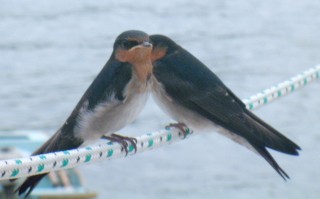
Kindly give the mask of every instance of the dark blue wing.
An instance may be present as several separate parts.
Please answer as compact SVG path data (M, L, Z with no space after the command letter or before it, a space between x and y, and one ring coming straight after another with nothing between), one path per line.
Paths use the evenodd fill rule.
M78 116L80 109L84 107L90 110L94 109L98 104L102 102L106 102L106 103L110 100L117 100L121 101L125 99L126 96L123 95L123 91L130 80L132 75L132 69L130 65L126 63L121 63L110 59L86 91L73 111L62 127L45 143L37 150L32 154L34 155L52 152L56 151L65 150L76 148L80 146L84 141L74 136L74 128L76 125ZM26 192L25 197L26 198L40 181L46 174L39 175L33 176L27 178L16 190L20 195Z
M174 101L187 108L194 111L217 124L244 138L254 145L265 146L289 154L297 154L298 146L246 109L243 103L234 93L229 90L215 74L196 58L184 49L178 46L175 51L158 60L153 63L154 67L154 75L158 81L162 83L167 93Z
M121 101L125 100L126 96L124 96L124 90L126 86L132 77L132 68L129 63L125 63L119 62L114 59L110 59L103 68L86 91L80 100L68 119L67 119L66 123L62 128L62 132L72 132L76 121L76 117L78 116L80 109L84 107L89 110L93 110L100 102L107 103L111 100L116 100Z
M157 80L163 85L166 92L170 97L174 101L182 106L199 114L215 123L245 139L276 171L283 179L290 178L277 163L266 149L266 147L288 154L297 155L300 147L260 119L248 110L240 99L227 88L218 77L196 58L178 45L174 44L172 40L162 36L156 35L149 38L155 42L167 42L167 54L163 57L153 62L153 73Z
M109 60L89 87L79 102L77 107L82 105L85 101L88 101L88 109L94 109L96 105L103 101L107 101L113 94L116 99L120 101L124 100L126 96L123 96L123 91L130 80L132 76L132 68L129 63L122 63L115 60Z

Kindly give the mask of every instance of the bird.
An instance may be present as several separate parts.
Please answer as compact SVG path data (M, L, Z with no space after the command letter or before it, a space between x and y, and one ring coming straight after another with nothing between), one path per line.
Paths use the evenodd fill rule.
M171 124L166 127L174 127L179 128L185 136L187 127L194 129L199 129L209 131L215 131L246 147L264 158L284 180L290 179L288 174L281 168L268 151L267 149L272 149L290 155L298 155L301 148L274 128L252 113L238 97L221 81L217 75L198 59L174 41L165 35L156 34L150 36L150 40L153 45L153 49L151 57L153 66L152 79L152 95L156 102L176 123Z
M78 103L70 115L56 133L38 149L32 155L47 153L78 148L101 138L105 138L121 143L126 150L126 140L134 144L134 138L112 134L134 121L144 106L149 94L152 66L151 59L152 45L149 41L149 34L138 30L129 30L120 34L116 39L113 46L113 51L109 59L83 95ZM35 187L46 174L41 174L29 177L16 190L19 195L25 194L26 199Z

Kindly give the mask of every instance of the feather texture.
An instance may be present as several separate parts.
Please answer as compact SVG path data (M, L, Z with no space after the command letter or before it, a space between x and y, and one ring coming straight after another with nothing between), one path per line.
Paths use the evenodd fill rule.
M265 148L270 148L287 154L298 155L299 146L284 136L279 132L256 116L246 108L242 101L208 68L204 64L191 54L168 38L160 35L154 35L150 37L153 42L155 49L160 48L166 51L166 55L153 61L154 68L153 73L155 81L154 86L154 95L160 102L171 116L179 122L183 122L188 125L191 124L200 123L204 120L209 121L214 125L218 125L236 136L227 136L232 137L239 143L243 143L243 139L253 149L264 157L277 172L283 177L288 177L284 172L277 164ZM241 141L236 140L237 136Z

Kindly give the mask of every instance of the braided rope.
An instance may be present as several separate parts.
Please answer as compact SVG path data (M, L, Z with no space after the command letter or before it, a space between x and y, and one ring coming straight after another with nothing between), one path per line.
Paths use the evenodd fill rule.
M3 180L23 177L45 173L56 170L71 168L75 167L81 164L94 162L99 160L120 158L126 156L125 152L120 145L116 143L108 142L108 143L91 146L83 148L33 156L19 159L1 160L0 163L0 180ZM243 100L248 109L255 109L292 92L299 88L304 86L320 78L320 65L310 69L290 79ZM132 155L173 143L174 142L184 139L184 137L176 128L168 128L157 132L145 134L137 137L137 152L135 153L132 145L128 146L129 155ZM190 134L191 130L187 128L187 133Z
M290 79L280 83L277 85L269 88L262 91L257 94L243 100L243 101L246 105L247 108L251 110L262 106L281 97L293 92L299 88L300 88L307 85L312 82L318 79L320 79L320 65L317 66L309 69L291 78Z

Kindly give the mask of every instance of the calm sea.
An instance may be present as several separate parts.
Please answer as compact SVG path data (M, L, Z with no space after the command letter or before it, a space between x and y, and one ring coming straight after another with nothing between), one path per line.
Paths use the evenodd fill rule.
M208 0L148 1L110 0L106 1L50 0L45 1L27 0L0 0L0 131L32 130L53 133L66 119L83 93L110 56L114 39L123 31L130 29L139 29L151 34L158 33L168 35L209 66L241 98L247 97L320 63L320 0L272 0L268 1L252 0ZM86 186L99 194L99 199L145 198L166 199L231 198L235 199L262 198L320 199L320 84L317 82L289 96L255 111L259 116L300 145L303 150L298 158L271 151L277 161L292 178L285 183L263 159L244 148L213 132L193 137L177 144L121 160L107 161L79 167L85 178ZM120 132L124 134L137 135L162 128L171 121L150 99L144 111L134 123Z

